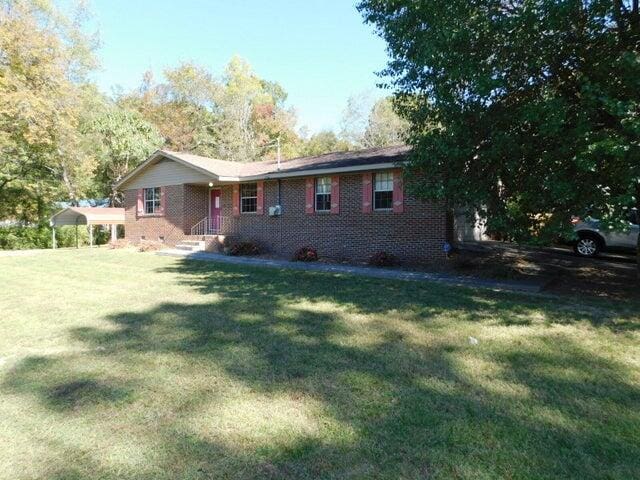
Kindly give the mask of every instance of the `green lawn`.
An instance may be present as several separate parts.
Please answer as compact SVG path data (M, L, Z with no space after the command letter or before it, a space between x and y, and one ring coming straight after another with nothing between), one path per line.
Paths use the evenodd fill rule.
M640 316L637 305L529 297L457 288L426 283L397 282L313 273L287 272L181 260L129 251L84 250L55 252L23 257L0 257L0 478L21 479L397 478L531 478L640 478ZM469 335L479 339L479 345L469 345Z

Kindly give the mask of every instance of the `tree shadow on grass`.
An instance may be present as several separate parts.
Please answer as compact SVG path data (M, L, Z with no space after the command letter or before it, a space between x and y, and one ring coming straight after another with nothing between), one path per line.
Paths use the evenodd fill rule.
M120 406L132 401L135 390L133 384L125 384L114 378L108 378L102 375L98 378L86 372L76 371L74 367L74 360L62 356L54 358L50 357L30 356L19 362L6 378L3 387L19 393L35 395L46 407L59 412L74 411L80 411L93 408Z
M182 259L172 266L159 269L160 273L179 274L181 283L205 294L221 294L267 300L274 295L283 300L289 299L333 302L352 310L366 314L373 313L385 313L398 308L411 311L418 320L446 312L456 311L466 321L485 321L496 317L502 325L525 326L534 323L531 313L532 309L538 309L542 318L538 318L548 325L588 322L595 327L608 329L616 333L632 332L640 329L639 304L630 305L614 301L591 301L585 298L537 296L496 292L485 289L476 290L445 285L431 282L380 280L344 274L334 274L218 264L204 261Z
M483 478L630 478L640 469L639 418L640 391L630 378L626 366L591 352L567 335L533 338L525 346L501 342L496 349L469 346L465 340L445 335L455 321L504 324L503 318L526 318L533 310L542 312L546 319L566 316L547 304L531 300L524 303L496 295L430 285L405 283L398 285L362 279L228 268L185 262L171 270L182 274L182 280L211 300L193 304L165 301L145 311L116 313L108 318L115 329L82 328L72 332L75 339L105 350L82 353L89 358L104 356L126 368L151 355L168 355L187 364L181 375L211 374L213 383L226 381L267 402L232 406L231 413L215 403L211 424L224 420L232 426L206 433L189 422L211 411L212 387L184 387L182 404L169 400L160 408L177 413L148 432L163 455L153 457L155 475L143 469L117 473L100 464L100 477L109 478ZM63 357L50 364L27 359L12 372L4 387L47 400L55 391L64 401L75 395L77 375L49 381L46 373L67 366ZM316 410L310 416L311 431L288 426L286 415L304 415L313 405ZM233 436L244 427L250 439L264 428L274 441L255 442ZM291 407L282 418L268 411L282 397ZM280 421L294 432L285 441L274 433ZM253 415L248 426L242 416L253 408L266 410ZM82 479L75 465L59 467ZM135 379L136 388L144 387L145 378Z

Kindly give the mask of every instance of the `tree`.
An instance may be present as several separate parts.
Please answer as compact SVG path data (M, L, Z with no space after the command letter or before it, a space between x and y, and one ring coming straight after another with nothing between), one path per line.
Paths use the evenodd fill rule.
M409 188L422 197L446 202L451 206L476 207L487 216L489 229L515 241L547 241L570 230L570 216L590 209L609 225L622 224L630 205L640 206L640 16L637 0L485 0L473 2L458 0L413 2L402 0L362 0L358 7L367 22L372 23L387 42L391 60L383 74L400 97L408 100L401 105L401 114L412 124L408 139L413 146Z
M367 94L360 94L349 97L341 122L340 138L355 148L369 148L382 147L403 144L408 126L408 122L400 117L396 112L393 99L389 96L373 102Z
M392 98L382 98L374 104L369 115L366 128L363 134L362 142L365 148L382 147L400 145L404 143L409 126L408 122L399 116L395 111Z
M329 130L324 130L313 135L305 141L301 150L301 154L304 156L315 156L331 152L352 150L353 146L345 140L341 139L333 132Z
M255 74L249 64L238 57L233 57L227 66L223 75L218 79L204 68L188 63L164 71L165 82L156 84L151 74L147 73L140 88L136 91L121 97L118 102L122 107L138 111L146 120L154 125L165 139L165 148L235 161L253 161L274 156L274 149L268 148L280 137L283 156L295 156L298 151L299 139L294 130L296 120L294 111L285 108L286 92L279 84L262 79Z
M212 107L214 103L214 97L219 86L210 74L205 70L192 64L186 63L174 68L165 70L166 83L155 83L151 72L147 72L139 89L119 98L117 102L122 109L137 111L145 120L153 125L164 139L164 149L204 154L205 150L216 141L212 133L216 120Z
M86 72L94 66L91 40L82 34L81 23L83 12L79 9L75 19L68 19L47 2L24 0L0 0L0 215L17 217L30 221L36 219L42 222L53 199L62 197L75 203L83 193L85 174L91 170L91 159L81 150L81 139L77 131L79 117L86 99L82 88Z
M101 197L108 197L112 206L122 206L122 198L113 188L114 183L123 178L125 174L134 168L162 145L163 139L153 125L144 120L139 113L110 105L84 125L84 132L91 141L98 163L94 178L96 193Z

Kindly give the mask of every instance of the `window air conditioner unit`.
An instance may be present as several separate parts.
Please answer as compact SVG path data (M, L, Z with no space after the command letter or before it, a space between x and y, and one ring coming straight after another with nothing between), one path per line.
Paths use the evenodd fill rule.
M269 212L269 216L280 216L282 211L282 207L280 205L276 205L276 206L269 207L268 214Z

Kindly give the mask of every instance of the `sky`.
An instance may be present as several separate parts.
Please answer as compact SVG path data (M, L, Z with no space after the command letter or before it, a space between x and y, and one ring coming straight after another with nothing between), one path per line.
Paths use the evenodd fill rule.
M340 118L350 95L359 94L378 99L385 92L375 87L380 80L375 73L385 67L387 60L384 41L375 34L372 26L365 25L355 6L356 1L340 0L93 0L89 6L93 15L91 26L97 29L100 39L100 47L97 52L102 67L94 76L101 90L111 94L118 85L126 91L139 85L145 71L151 70L157 80L165 69L187 60L203 66L218 75L234 54L248 61L261 78L279 82L289 94L287 105L296 107L300 126L306 125L311 132L327 129L339 130Z

